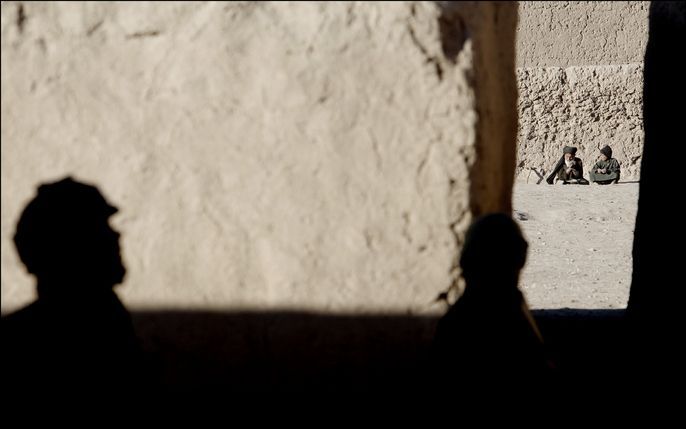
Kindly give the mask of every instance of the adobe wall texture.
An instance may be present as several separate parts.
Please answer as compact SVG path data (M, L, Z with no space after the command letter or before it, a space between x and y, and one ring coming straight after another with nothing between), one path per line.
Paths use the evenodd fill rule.
M407 2L394 3L256 2L216 3L2 3L2 309L7 312L33 299L33 280L24 271L10 240L21 211L39 184L69 175L95 185L122 211L112 220L121 233L128 278L119 291L129 308L300 310L349 313L366 312L426 313L444 310L434 299L457 281L456 264L463 235L474 214L510 209L516 122L514 60L516 4Z
M517 161L517 176L522 180L538 181L538 177L531 169L549 171L560 156L562 147L572 145L579 148L578 154L589 169L598 157L598 149L607 144L613 148L615 157L621 162L624 178L637 180L640 176L640 157L643 146L642 108L643 66L648 25L648 2L541 2L520 1L517 35L517 65L519 125Z

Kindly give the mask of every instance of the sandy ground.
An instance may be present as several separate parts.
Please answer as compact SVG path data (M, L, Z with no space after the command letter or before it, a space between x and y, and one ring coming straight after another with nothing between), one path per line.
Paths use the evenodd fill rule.
M625 308L629 293L632 265L631 255L638 196L638 183L622 183L604 186L592 185L543 185L528 184L516 184L514 190L514 203L515 215L529 243L528 259L520 280L520 284L532 309L576 308L583 309L610 309Z

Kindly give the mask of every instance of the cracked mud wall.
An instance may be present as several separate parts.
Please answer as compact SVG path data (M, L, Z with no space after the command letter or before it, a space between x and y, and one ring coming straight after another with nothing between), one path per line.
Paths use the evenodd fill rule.
M2 308L5 313L33 299L33 280L22 269L11 240L19 214L39 184L69 175L96 185L121 212L112 221L121 232L127 280L118 290L129 308L296 309L329 312L396 312L417 314L444 310L434 299L457 280L456 263L463 234L473 215L489 211L510 210L515 121L514 39L516 4L469 3L453 5L430 2L366 3L83 3L38 3L2 2ZM482 169L499 171L493 178Z
M519 1L519 21L517 31L517 68L519 125L517 159L517 175L520 180L538 181L538 176L531 174L531 168L549 170L559 158L563 146L571 145L579 147L579 155L589 168L598 157L598 149L607 144L613 148L615 157L621 162L624 179L638 179L640 175L640 159L643 148L642 88L643 84L643 60L648 32L648 2L579 2L575 1L555 2Z

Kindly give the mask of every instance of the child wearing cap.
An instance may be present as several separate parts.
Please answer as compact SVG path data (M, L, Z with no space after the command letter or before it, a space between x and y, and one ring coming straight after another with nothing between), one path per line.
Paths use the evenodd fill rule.
M618 183L620 176L620 163L614 158L612 158L612 149L607 145L600 149L601 154L600 159L595 164L589 173L589 177L590 181L596 184L603 184Z

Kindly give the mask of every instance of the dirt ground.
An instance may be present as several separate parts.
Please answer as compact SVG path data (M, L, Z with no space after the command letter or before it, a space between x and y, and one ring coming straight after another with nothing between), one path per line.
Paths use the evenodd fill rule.
M638 197L638 183L630 182L613 185L548 185L544 183L540 185L517 183L514 188L514 203L515 215L529 243L528 259L520 280L520 285L532 309L576 308L581 309L612 309L625 308L629 293L632 265L632 245Z

